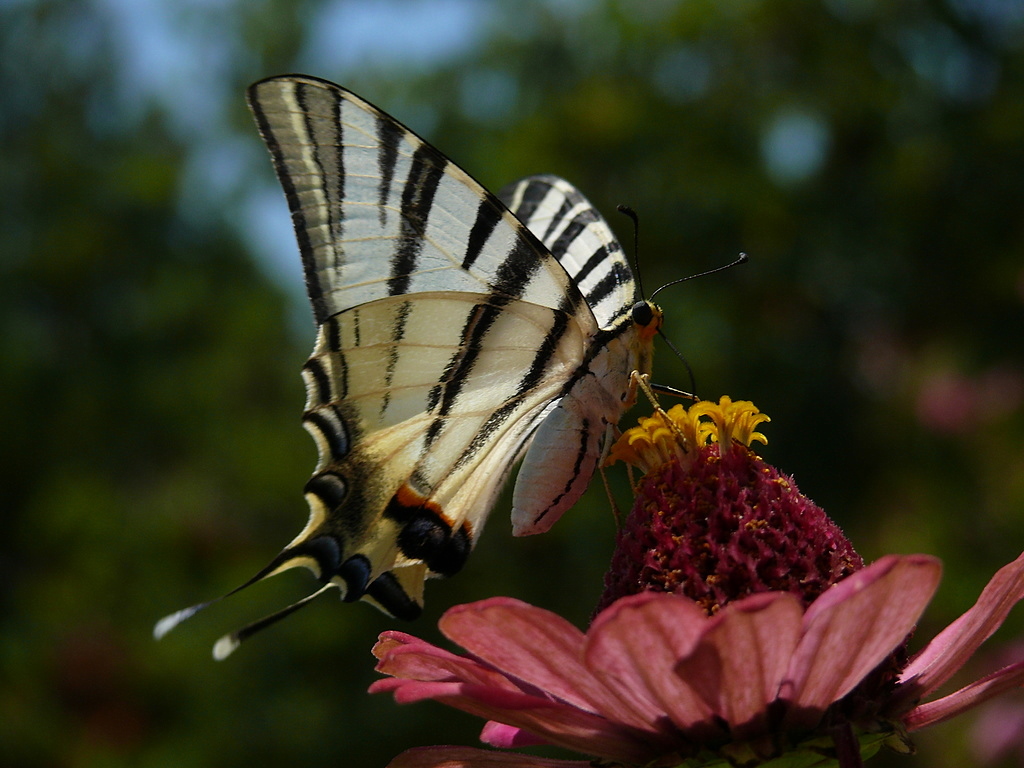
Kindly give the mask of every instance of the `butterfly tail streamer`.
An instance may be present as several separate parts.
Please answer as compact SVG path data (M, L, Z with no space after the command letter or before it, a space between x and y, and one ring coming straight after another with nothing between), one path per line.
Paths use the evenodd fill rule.
M193 605L177 611L162 618L154 626L153 635L156 640L160 640L179 625L206 609L260 581L290 567L294 567L295 563L287 564L295 559L295 551L288 547L263 568L243 583L226 593L216 598ZM337 586L332 583L327 586Z
M242 642L255 634L285 618L311 602L329 589L337 585L329 583L300 600L220 638L213 647L213 656L215 660L220 661L225 659L237 649Z
M153 631L154 639L159 640L180 624L211 605L220 602L226 595L215 599L200 603L177 611L159 620L155 625Z

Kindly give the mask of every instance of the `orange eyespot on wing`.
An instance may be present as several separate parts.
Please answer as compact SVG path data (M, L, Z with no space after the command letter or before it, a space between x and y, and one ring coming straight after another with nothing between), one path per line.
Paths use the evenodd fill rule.
M459 525L445 515L440 506L406 484L400 487L385 509L385 515L402 527L398 537L398 546L404 556L410 560L422 560L432 572L445 576L452 576L464 567L473 543L473 533L469 520L465 520Z

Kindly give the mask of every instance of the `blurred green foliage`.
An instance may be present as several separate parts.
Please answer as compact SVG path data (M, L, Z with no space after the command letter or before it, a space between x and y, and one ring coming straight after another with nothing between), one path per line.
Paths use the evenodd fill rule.
M1024 7L1012 0L865 0L514 1L493 3L469 45L433 61L388 65L388 58L319 69L308 45L328 5L342 18L365 4L273 1L139 4L179 20L187 45L167 48L168 62L196 56L184 81L139 71L124 44L155 45L124 23L125 3L25 0L0 4L0 436L4 534L0 549L0 763L15 766L378 765L420 743L474 743L479 723L430 703L405 709L363 692L375 676L369 651L377 633L396 624L368 608L323 599L216 665L207 650L217 636L305 593L313 581L292 573L222 604L156 645L150 627L164 613L238 585L297 533L307 514L300 494L315 454L297 419L304 399L298 371L312 343L312 329L273 265L253 258L251 194L274 184L241 95L249 81L299 68L346 84L408 123L492 189L527 173L553 172L571 179L605 212L626 201L641 214L640 257L646 289L750 253L750 265L665 291L666 331L692 362L701 394L751 399L773 417L764 454L836 517L868 560L887 552L932 552L945 559L946 578L919 634L925 639L970 604L992 572L1024 549ZM446 606L495 594L518 596L586 624L614 538L606 501L594 491L548 535L521 541L509 537L503 501L463 575L428 586L428 614L410 630L436 640L433 623ZM975 763L967 720L921 735L915 765L949 766ZM658 381L688 387L684 367L663 349L656 367ZM440 34L455 3L435 3L439 15L418 34ZM399 30L412 1L383 3ZM1019 615L995 643L1024 633Z

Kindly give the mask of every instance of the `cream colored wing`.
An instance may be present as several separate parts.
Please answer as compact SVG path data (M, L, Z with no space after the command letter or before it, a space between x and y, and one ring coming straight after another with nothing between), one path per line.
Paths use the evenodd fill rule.
M319 462L305 489L311 515L303 532L241 588L296 565L308 566L326 586L337 586L347 601L365 598L398 617L413 618L421 611L424 578L452 574L461 568L507 474L545 418L557 419L543 432L573 450L539 451L544 467L528 459L526 477L541 479L537 493L517 496L518 512L538 531L575 499L590 479L606 426L619 420L630 370L649 361L649 335L641 334L629 309L636 288L620 248L604 221L574 187L555 177L533 177L511 188L508 201L526 220L528 227L465 172L393 118L343 88L313 77L285 76L255 83L248 100L290 206L318 335L314 352L302 371L308 394L303 423L318 444ZM222 658L247 636L305 605L311 596L221 640L215 653ZM158 637L210 603L174 613L156 626Z

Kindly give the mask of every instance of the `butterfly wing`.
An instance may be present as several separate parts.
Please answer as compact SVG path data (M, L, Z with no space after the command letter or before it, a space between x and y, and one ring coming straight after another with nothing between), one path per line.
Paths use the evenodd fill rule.
M568 274L497 198L439 152L393 118L351 92L329 82L303 75L270 78L249 87L249 104L271 156L290 207L316 323L340 312L381 298L441 290L496 295L565 311L587 324L593 316Z
M367 596L395 615L411 616L419 612L423 577L429 574L449 575L460 569L509 469L543 415L581 365L598 326L591 310L565 270L500 201L436 150L387 115L343 88L314 78L290 77L264 80L250 88L249 101L289 202L319 333L316 350L304 369L308 398L304 424L317 442L321 459L305 491L312 512L306 529L273 562L268 573L307 564L323 580L336 582L348 600Z
M647 374L650 370L651 339L661 314L647 329L636 326L629 312L640 295L623 250L604 218L572 184L553 175L527 177L505 188L499 195L511 210L555 256L584 295L603 331L592 342L584 367L589 375L576 377L564 395L546 413L520 468L513 499L512 520L516 536L544 532L585 492L602 455L607 440L624 410L634 402L630 374L635 370Z
M530 223L528 229L496 198L430 145L374 106L332 83L303 75L259 81L249 89L249 102L289 203L318 333L314 352L302 371L308 393L303 423L318 445L319 463L305 490L311 513L305 529L269 564L240 588L299 564L310 568L324 584L339 586L345 600L366 599L398 617L411 618L421 612L424 577L459 571L516 457L522 453L536 429L566 400L579 401L584 394L573 383L607 367L609 353L631 323L620 305L631 303L634 290L629 270L608 227L571 185L552 177L530 178L512 202ZM624 372L584 410L617 421L632 360L620 349L610 364ZM224 639L214 652L222 658L244 637L295 610L308 598ZM178 612L157 625L160 636L202 606ZM589 480L595 457L574 482ZM561 482L571 465L549 477ZM547 237L557 259L539 240ZM594 310L574 281L585 287Z
M606 221L581 192L568 181L553 175L538 175L525 178L503 189L498 195L512 212L542 243L558 260L584 297L602 328L609 329L618 326L628 315L631 307L640 297L633 275L623 250Z

